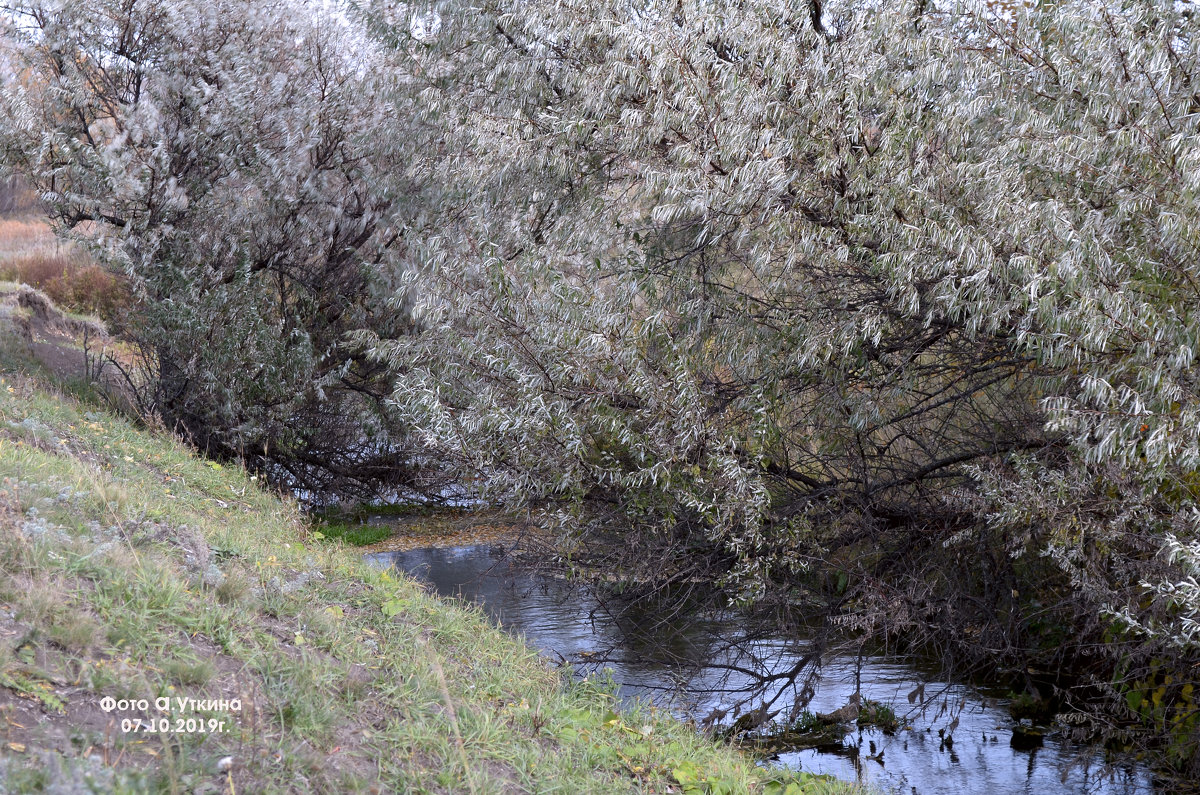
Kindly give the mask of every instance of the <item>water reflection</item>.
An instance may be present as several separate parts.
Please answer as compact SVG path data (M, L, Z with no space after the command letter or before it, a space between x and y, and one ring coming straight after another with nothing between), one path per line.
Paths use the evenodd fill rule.
M367 557L379 565L391 565L427 580L439 594L478 602L492 619L556 660L570 661L578 670L609 668L623 698L647 698L683 714L701 717L732 700L750 684L744 653L748 651L775 672L787 670L812 651L805 644L780 638L747 640L736 615L670 618L649 604L628 607L611 616L595 598L552 579L513 569L491 547L477 546L382 553ZM961 795L966 793L1116 795L1154 792L1149 775L1141 769L1107 769L1094 749L1073 747L1048 736L1041 747L1025 748L1013 743L1013 721L1000 706L962 686L926 681L923 696L910 708L909 696L923 684L922 675L911 666L881 657L838 657L821 665L809 710L828 713L845 705L859 682L863 697L893 705L906 727L890 737L874 729L853 732L840 747L791 752L779 755L778 763L844 779L866 781L884 792ZM776 706L789 706L793 697L787 693Z

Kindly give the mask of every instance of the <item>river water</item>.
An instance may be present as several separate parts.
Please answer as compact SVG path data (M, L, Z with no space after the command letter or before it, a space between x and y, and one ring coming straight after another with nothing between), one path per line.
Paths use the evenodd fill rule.
M876 729L854 730L837 746L782 753L774 761L785 766L865 782L882 792L921 795L1016 794L1127 795L1155 792L1150 774L1134 766L1106 766L1096 749L1070 745L1050 733L1037 748L1020 743L1003 702L961 685L936 681L907 662L880 656L844 656L825 660L814 683L815 693L808 709L828 713L845 705L858 684L864 697L894 706L903 728L889 736ZM671 709L682 717L702 717L731 700L729 691L745 684L748 679L727 666L744 664L747 651L770 670L787 670L807 651L804 642L781 638L747 641L737 656L729 647L743 632L737 616L681 616L675 621L655 621L651 611L627 610L615 616L585 591L510 565L493 546L480 545L451 548L432 548L367 555L372 564L394 567L427 581L437 593L478 603L498 625L521 636L553 660L570 662L580 672L608 669L624 699L642 698Z

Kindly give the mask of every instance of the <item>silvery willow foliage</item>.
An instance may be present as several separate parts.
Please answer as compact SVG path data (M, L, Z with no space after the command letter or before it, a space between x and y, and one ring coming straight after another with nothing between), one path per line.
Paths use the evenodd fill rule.
M845 627L886 632L932 626L1023 677L1036 643L1056 644L1020 612L1042 610L1046 625L1089 618L1079 637L1118 626L1194 651L1197 469L1200 451L1196 355L1200 303L1197 25L1190 5L1119 0L1011 6L892 2L491 1L478 8L375 5L370 15L418 94L422 117L442 123L440 221L422 240L423 271L410 282L428 331L376 347L404 375L394 399L435 451L454 457L501 498L562 506L565 529L618 528L640 550L646 574L676 575L686 548L715 553L726 583L751 602L819 567L853 571L856 585L833 601ZM1064 596L1058 605L1033 605L1038 582Z
M245 456L285 483L317 491L395 478L404 460L379 401L388 383L381 368L345 342L347 333L367 326L386 339L408 328L403 310L388 308L395 271L389 257L400 232L395 220L404 165L389 148L397 130L393 104L381 101L370 49L345 25L297 1L173 0L163 2L35 0L8 5L15 61L23 72L5 82L0 135L7 163L38 185L60 228L84 239L129 281L136 305L124 333L142 345L146 360L130 374L138 399L214 455Z

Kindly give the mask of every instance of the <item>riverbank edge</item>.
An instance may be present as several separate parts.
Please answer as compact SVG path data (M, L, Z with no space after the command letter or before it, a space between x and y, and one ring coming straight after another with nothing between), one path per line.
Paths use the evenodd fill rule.
M168 434L147 432L109 411L83 386L57 380L36 365L24 340L0 331L0 726L0 792L533 792L850 792L849 784L764 770L746 755L703 738L690 727L652 710L621 714L602 686L569 683L534 652L491 626L478 611L435 599L413 580L365 565L357 550L316 542L296 505L271 493L241 469L204 460Z

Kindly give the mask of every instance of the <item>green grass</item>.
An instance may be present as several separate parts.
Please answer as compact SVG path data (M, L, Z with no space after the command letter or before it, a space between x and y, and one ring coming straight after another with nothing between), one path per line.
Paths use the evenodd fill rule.
M393 532L392 528L385 525L374 525L335 521L320 524L316 527L316 531L322 534L325 539L343 542L352 546L368 546L389 537Z
M850 786L804 775L779 778L740 752L705 739L689 727L651 709L621 712L604 686L569 681L531 650L492 627L478 610L437 600L411 579L367 566L351 546L319 543L296 504L281 499L239 469L208 463L169 435L147 431L55 386L10 344L0 341L0 716L10 718L0 748L0 791L35 792L85 779L100 792L568 792L847 792ZM157 711L103 712L102 699L239 699L240 712L204 705L169 716L224 722L224 732L143 734L120 731L120 719L161 717ZM344 532L322 534L359 544L366 529L343 524Z

